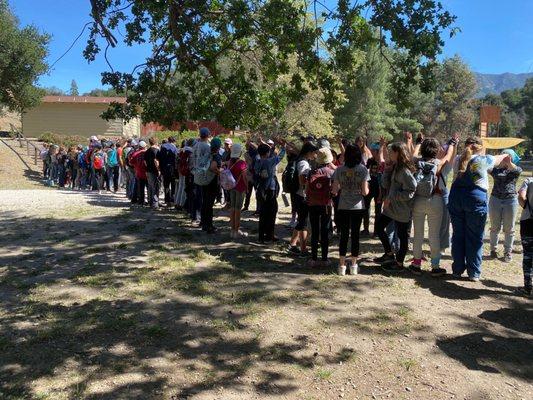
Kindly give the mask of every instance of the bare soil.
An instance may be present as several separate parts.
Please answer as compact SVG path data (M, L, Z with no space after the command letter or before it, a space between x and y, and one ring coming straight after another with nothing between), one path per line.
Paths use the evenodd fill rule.
M333 268L313 270L304 266L304 260L288 256L283 245L261 246L250 240L230 242L225 213L217 209L219 234L210 236L190 227L187 218L173 211L153 212L147 209L131 208L122 195L103 195L55 190L0 190L0 399L8 399L484 399L533 399L533 309L531 300L520 296L515 289L522 284L521 255L515 253L513 262L485 261L481 283L408 274L387 275L369 260L380 252L380 245L373 239L363 239L364 258L359 276L338 277ZM287 238L287 210L281 210L277 234ZM244 228L254 235L258 221L246 212ZM330 254L336 260L336 238Z

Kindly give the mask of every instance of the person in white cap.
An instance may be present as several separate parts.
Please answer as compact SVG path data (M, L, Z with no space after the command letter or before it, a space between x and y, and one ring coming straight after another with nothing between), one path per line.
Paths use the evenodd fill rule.
M224 144L223 151L221 148L221 152L223 164L227 166L230 161L231 157L231 151L233 144L232 138L227 138L224 140ZM223 194L223 199L219 198L221 204L225 205L225 209L230 209L230 195L229 191L221 189L220 198Z
M235 185L233 189L229 190L229 205L231 230L230 237L233 239L249 236L240 230L241 211L248 186L247 171L247 165L245 161L241 159L242 153L242 145L237 143L231 147L230 159L228 162L227 167L231 173L235 181Z

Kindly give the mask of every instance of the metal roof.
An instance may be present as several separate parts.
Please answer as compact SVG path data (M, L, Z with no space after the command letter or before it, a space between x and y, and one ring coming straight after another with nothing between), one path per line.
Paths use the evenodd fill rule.
M48 103L76 103L105 104L109 104L113 102L122 103L120 104L126 103L126 97L108 97L86 96L44 96L41 102Z

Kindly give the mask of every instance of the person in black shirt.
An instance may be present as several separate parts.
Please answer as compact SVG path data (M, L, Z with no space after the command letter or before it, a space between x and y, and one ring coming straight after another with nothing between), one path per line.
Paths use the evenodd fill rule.
M154 209L159 209L159 193L160 189L159 174L159 163L158 158L159 148L157 145L157 139L153 137L149 138L150 148L146 151L144 155L144 159L146 166L148 186L147 190L148 192L148 201L150 206Z
M372 200L374 200L375 208L375 216L376 220L381 213L380 179L379 178L379 167L377 162L374 158L370 158L367 162L366 166L369 171L370 175L369 188L369 193L364 199L365 203L364 230L360 233L364 236L369 236L370 234L369 230L370 214L370 208Z
M216 229L213 224L213 209L216 198L220 189L219 182L219 176L222 165L222 157L219 153L221 145L221 140L216 136L211 142L211 163L209 168L215 175L209 184L202 186L202 197L201 222L202 230L208 233L215 233Z

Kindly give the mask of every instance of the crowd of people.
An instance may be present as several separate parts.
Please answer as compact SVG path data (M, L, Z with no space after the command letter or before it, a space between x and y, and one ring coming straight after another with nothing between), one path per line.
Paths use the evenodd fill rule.
M292 233L287 250L293 256L307 258L309 267L326 267L330 265L329 250L332 236L339 237L339 261L336 268L339 275L358 274L361 237L376 236L382 244L383 255L374 259L384 270L396 273L408 271L416 275L422 274L425 258L422 249L426 231L428 236L430 275L437 277L447 274L440 261L444 253L451 246L452 274L457 279L465 274L473 282L479 281L482 269L484 231L486 223L490 218L490 258L499 258L498 243L502 227L504 232L503 261L511 262L517 212L522 207L520 226L523 253L524 292L530 296L532 288L533 232L533 178L526 179L517 191L517 183L521 172L519 156L510 148L497 155L487 155L480 139L473 137L466 139L458 155L459 136L455 135L443 144L433 137L425 138L406 133L404 142L387 143L383 138L377 143L368 143L365 137L359 137L352 143L342 139L335 150L327 139L302 136L292 144L281 138L248 140L243 144L213 136L207 128L200 128L198 137L178 144L173 136L159 144L156 138L108 141L92 136L87 145L68 148L45 144L41 153L44 177L48 185L83 190L118 192L122 187L133 206L148 206L157 211L162 206L175 208L189 215L192 225L212 235L218 232L213 219L215 203L220 203L229 212L230 240L237 240L249 236L241 227L241 212L249 210L253 191L256 201L254 216L258 217L258 240L261 244L279 241L275 233L279 195L291 212L290 226ZM412 234L412 262L405 265ZM372 201L374 205L374 232L370 232ZM495 180L489 197L489 173ZM280 163L286 157L286 166L281 172Z

